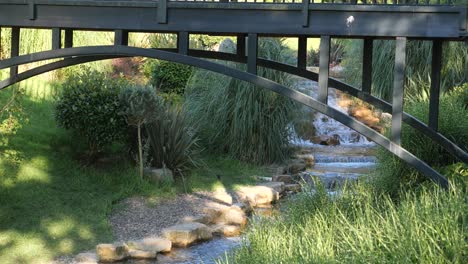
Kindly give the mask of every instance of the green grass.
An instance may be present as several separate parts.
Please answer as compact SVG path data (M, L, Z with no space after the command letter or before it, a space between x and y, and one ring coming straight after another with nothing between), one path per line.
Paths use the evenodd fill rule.
M113 242L108 216L116 203L124 198L135 195L143 195L157 199L174 195L182 188L169 185L157 186L139 180L136 167L129 162L117 162L101 167L83 166L77 159L76 149L84 148L79 141L67 132L57 127L53 115L54 106L53 95L58 88L37 78L23 84L26 91L21 103L24 109L24 119L16 130L1 130L0 144L0 263L43 263L61 255L72 254L91 249L99 242ZM210 190L221 184L229 188L239 183L252 181L250 175L260 173L260 169L220 157L206 160L207 166L196 170L190 178L189 189L200 190ZM12 90L0 91L0 106L7 100ZM213 173L220 173L224 176L219 183Z
M340 198L331 198L322 190L314 195L304 193L286 206L286 212L276 218L254 222L247 235L249 245L245 245L235 252L234 256L223 261L223 263L334 263L468 263L468 248L466 238L468 233L467 218L468 206L466 202L466 193L460 188L454 188L448 191L432 186L415 191L405 191L398 202L394 202L389 196L372 193L366 185L360 185L347 189Z

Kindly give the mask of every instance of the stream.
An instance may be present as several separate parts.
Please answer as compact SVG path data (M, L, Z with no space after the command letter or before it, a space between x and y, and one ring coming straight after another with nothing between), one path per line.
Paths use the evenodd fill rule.
M301 148L308 155L313 155L315 160L315 166L302 173L303 178L308 179L303 176L317 177L321 180L331 195L334 195L341 184L347 180L356 180L361 175L368 173L374 169L376 165L376 157L374 156L376 145L352 130L344 126L340 123L320 113L315 113L312 123L316 129L316 135L331 136L337 135L340 144L336 146L330 146L315 144L307 140L303 140L296 136L291 139L292 144ZM156 261L130 261L126 263L148 263L207 264L215 264L217 260L222 259L230 252L241 245L243 241L243 237L236 237L232 238L218 238L183 249L175 249L168 255L163 256ZM298 90L315 98L318 90L317 82L300 79L296 82ZM329 105L342 112L347 113L348 108L339 106L340 96L335 89L330 88L328 101Z

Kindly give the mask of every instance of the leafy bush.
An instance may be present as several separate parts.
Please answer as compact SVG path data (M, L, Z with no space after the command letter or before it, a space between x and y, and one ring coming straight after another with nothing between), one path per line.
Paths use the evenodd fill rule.
M126 121L129 125L137 127L139 161L140 169L139 167L140 176L143 177L143 151L141 129L143 125L152 121L160 111L162 103L160 98L158 97L153 89L146 87L128 87L121 92L119 96L122 110L121 110L120 114L124 116Z
M267 163L284 160L288 155L289 135L287 127L297 106L293 101L275 93L229 77L203 70L196 70L189 81L186 92L185 105L193 124L197 124L200 134L205 146L216 152L226 152L241 160L254 163ZM282 62L287 62L290 57L283 57L287 48L277 39L262 39L259 43L259 57ZM287 86L291 83L288 74L263 68L259 68L257 73L261 76ZM233 63L226 63L230 66L239 69L245 68Z
M55 115L58 125L66 129L70 129L87 140L89 154L91 157L100 152L108 145L114 141L122 139L127 127L124 117L118 114L121 110L121 106L119 98L120 88L123 84L122 80L107 79L104 74L88 69L77 75L70 75L63 84L63 89L57 100Z
M405 99L415 100L414 101L427 99L429 94L430 82L432 42L426 41L420 41L410 40L407 44L407 62L405 88ZM395 48L395 41L387 40L374 40L373 60L372 93L377 96L386 100L390 99L392 95ZM466 71L468 67L468 49L464 43L450 42L443 45L443 58L441 88L442 91L447 91L451 88L462 84L468 82L468 75ZM362 41L346 41L346 53L350 56L345 56L343 60L344 72L345 81L358 87L361 87L362 65Z
M147 132L149 136L151 147L153 162L156 167L166 167L170 169L178 175L191 168L198 165L197 161L197 157L200 152L200 148L198 144L198 138L196 137L194 129L190 127L186 113L182 110L178 108L170 107L166 104L166 109L156 116L156 119L147 126Z
M461 87L456 88L451 92L441 97L440 102L439 125L439 132L459 146L466 152L468 149L468 110L462 102L461 98L468 88L468 84ZM374 187L380 191L387 192L396 195L403 186L410 186L425 180L422 176L405 163L386 151L382 150L378 152L379 164L377 174L373 179ZM404 126L402 132L402 145L412 153L433 167L443 167L457 162L457 159L450 154L437 144L433 143L430 139L407 126ZM422 121L427 122L428 116L429 103L426 99L425 101L415 102L409 105L405 110Z
M185 89L186 84L190 76L192 71L190 66L165 61L153 60L149 60L145 66L145 74L150 80L150 84L158 89L159 92L164 93L168 93L183 94Z

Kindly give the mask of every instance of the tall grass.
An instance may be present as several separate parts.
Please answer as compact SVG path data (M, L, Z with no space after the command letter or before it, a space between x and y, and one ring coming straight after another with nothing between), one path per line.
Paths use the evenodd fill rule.
M288 134L287 126L296 107L292 101L274 93L241 81L203 70L196 70L190 79L186 89L186 107L192 120L199 128L201 138L208 148L216 152L226 152L241 160L257 163L269 163L282 160L287 156ZM260 42L259 51L259 56L273 60L287 62L288 58L284 57L288 50L279 39L267 39ZM259 75L287 86L291 83L288 74L262 68L258 68ZM244 70L244 67L231 63L226 63L230 66Z
M303 193L286 205L286 212L279 217L254 222L247 236L248 243L235 252L233 256L223 263L348 263L464 263L468 262L466 235L468 231L466 223L468 208L465 193L454 186L448 192L433 186L416 191L407 191L396 204L389 195L378 195L370 191L363 183L344 190L339 197L332 198L322 189L315 194Z
M427 99L429 94L431 66L431 61L432 43L428 41L421 41L409 40L407 48L407 62L405 88L405 98L413 101ZM373 63L372 94L389 101L392 95L395 49L395 41L391 40L374 40ZM463 83L468 82L468 48L463 42L452 42L443 44L443 53L442 83L441 88L443 92ZM360 87L362 78L362 41L358 40L347 41L346 50L347 55L343 61L345 81L354 85Z

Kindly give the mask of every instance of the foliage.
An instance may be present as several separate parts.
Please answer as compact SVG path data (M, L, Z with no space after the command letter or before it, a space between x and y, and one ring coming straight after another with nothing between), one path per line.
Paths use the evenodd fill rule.
M164 93L168 93L183 94L184 92L185 86L191 74L192 68L189 66L166 61L152 60L147 60L145 67L145 74L150 80L150 84L158 89L159 92Z
M192 76L187 86L185 105L191 119L191 122L199 127L200 135L205 145L211 150L217 152L226 152L240 160L255 163L267 163L284 160L288 155L289 133L287 127L297 106L292 101L277 94L238 80L203 70L196 70ZM290 57L283 57L287 49L279 39L262 39L259 43L259 57L270 59L275 61L288 62ZM257 72L261 76L287 86L290 84L289 75L260 67ZM244 67L232 63L226 65L240 69Z
M91 157L100 152L107 146L114 141L122 139L126 129L125 118L118 114L121 109L121 104L119 98L120 89L123 84L121 80L107 79L104 74L88 69L79 74L70 76L64 81L62 94L58 96L56 106L55 117L59 126L72 131L85 138L88 145L88 150Z
M119 114L124 116L127 124L137 127L139 161L140 169L139 167L140 176L143 177L143 150L141 130L142 126L152 121L161 110L161 100L156 95L155 91L148 87L128 87L121 92L119 96L121 106L121 110Z
M407 44L407 60L405 90L405 99L416 101L428 98L430 85L431 61L432 43L428 41L422 41L410 40ZM386 100L390 99L392 94L395 48L395 41L391 40L374 40L373 60L372 93L377 96ZM468 76L467 72L468 66L468 48L463 42L451 42L449 43L444 43L441 88L443 92L463 83L468 82ZM353 40L355 41L347 41L346 48L346 54L350 54L343 59L344 75L346 82L361 87L362 65L362 41Z
M299 195L284 206L285 213L271 219L264 219L254 222L247 236L247 243L235 252L231 258L227 258L223 263L405 263L466 263L466 213L468 209L466 195L458 187L447 191L434 186L416 191L406 191L398 203L394 203L388 195L379 195L370 191L368 187L361 183L360 185L348 187L338 196L330 196L321 188L315 194L306 192Z
M177 174L181 174L189 169L198 165L197 160L200 150L198 143L199 140L195 134L194 128L189 125L187 114L181 109L167 106L165 110L159 113L154 121L147 126L147 130L151 145L153 162L156 167L167 167Z
M468 148L468 110L463 104L461 98L468 88L468 84L461 87L455 88L452 92L440 97L439 132L467 152ZM405 163L386 151L380 150L378 154L379 162L377 173L373 178L374 186L377 190L397 195L402 186L411 186L426 179L418 174ZM458 162L454 157L437 144L435 144L427 137L404 125L402 132L402 146L433 167L442 167ZM426 99L425 101L415 102L409 105L405 110L415 117L427 123L428 115L429 103Z

